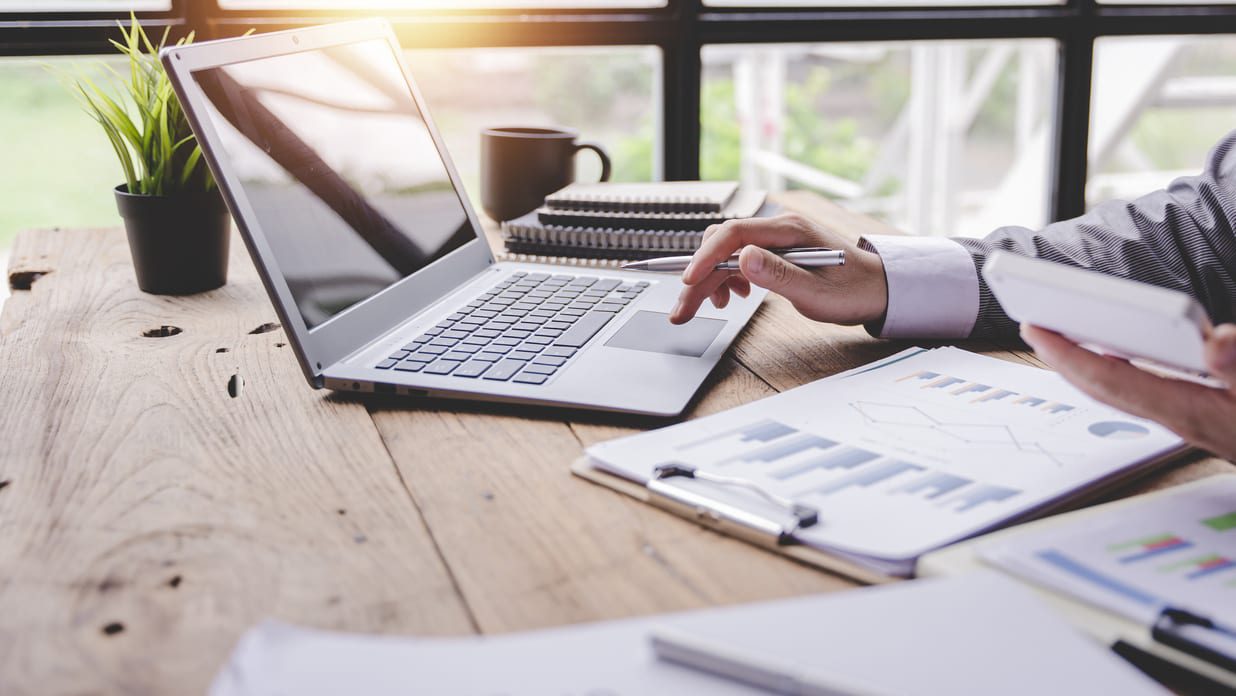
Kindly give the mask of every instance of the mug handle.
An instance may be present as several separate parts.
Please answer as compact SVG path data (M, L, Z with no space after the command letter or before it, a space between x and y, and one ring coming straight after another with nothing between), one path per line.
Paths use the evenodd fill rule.
M594 151L600 159L602 170L600 177L600 182L606 182L610 179L612 168L610 158L603 148L598 144L587 142L575 144L574 155L580 151L586 149Z

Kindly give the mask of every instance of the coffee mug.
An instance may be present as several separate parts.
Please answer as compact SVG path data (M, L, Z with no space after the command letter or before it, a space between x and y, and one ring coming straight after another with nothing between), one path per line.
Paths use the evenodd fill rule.
M482 207L491 218L502 221L514 219L532 211L541 206L548 195L575 181L575 155L582 149L592 150L599 156L602 166L601 181L608 181L611 174L611 161L604 149L595 143L578 142L579 132L569 129L524 127L488 128L482 132Z

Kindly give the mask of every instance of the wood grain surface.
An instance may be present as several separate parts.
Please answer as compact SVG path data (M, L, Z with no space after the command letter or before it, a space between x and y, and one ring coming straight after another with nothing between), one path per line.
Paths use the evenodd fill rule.
M154 297L136 290L123 234L115 230L25 232L14 250L8 279L13 290L0 321L0 694L95 693L202 693L241 633L264 616L347 631L428 634L508 631L844 589L854 583L724 537L570 475L569 464L590 444L666 422L514 406L346 397L308 389L275 317L241 244L234 242L230 284L219 290L188 298ZM720 411L897 352L907 344L872 339L862 329L821 325L804 320L785 302L771 297L702 391L687 417ZM779 201L847 235L892 231L809 194L782 194ZM1233 469L1228 462L1196 456L1128 489L1147 490ZM1037 365L1032 355L1005 347L968 343L967 348Z

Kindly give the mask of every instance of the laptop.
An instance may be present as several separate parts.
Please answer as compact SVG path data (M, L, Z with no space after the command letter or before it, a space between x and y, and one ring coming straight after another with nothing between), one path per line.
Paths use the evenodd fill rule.
M497 261L407 66L391 26L383 20L365 20L166 49L161 57L308 380L313 387L347 391L536 404L664 416L679 415L762 302L762 290L719 310L707 305L691 323L673 327L667 320L682 287L677 277L578 267Z

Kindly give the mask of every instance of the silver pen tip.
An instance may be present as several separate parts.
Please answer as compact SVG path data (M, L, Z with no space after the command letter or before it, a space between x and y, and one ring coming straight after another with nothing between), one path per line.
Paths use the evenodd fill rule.
M647 262L643 261L636 262L632 262L621 265L621 269L626 270L646 270L648 266Z

